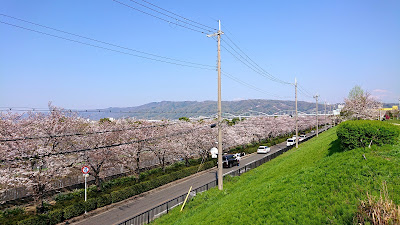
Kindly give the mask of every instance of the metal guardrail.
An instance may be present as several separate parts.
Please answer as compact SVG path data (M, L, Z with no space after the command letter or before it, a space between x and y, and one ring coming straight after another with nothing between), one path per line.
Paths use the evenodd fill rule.
M149 223L160 216L169 212L173 208L183 203L187 194L182 195L177 197L173 199L159 205L153 208L135 216L123 222L117 225L140 225L144 224ZM296 145L291 145L293 146L288 146L280 150L258 160L251 163L245 165L245 166L238 169L230 172L224 175L225 176L229 175L232 176L239 176L243 173L255 168L271 160L293 148ZM191 191L189 197L191 198L195 196L199 193L206 191L216 186L217 186L217 179L211 182L197 188ZM304 141L309 139L315 136L317 134L314 134L304 139ZM326 130L321 130L320 133Z

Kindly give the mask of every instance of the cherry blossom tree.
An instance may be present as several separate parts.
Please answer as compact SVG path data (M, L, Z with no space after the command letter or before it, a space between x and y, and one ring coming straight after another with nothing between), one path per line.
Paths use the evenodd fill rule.
M90 175L94 177L98 190L101 190L101 182L111 171L128 172L139 177L140 171L144 166L150 168L158 165L165 170L167 163L183 159L187 167L191 158L206 157L210 148L216 146L217 136L217 129L210 128L210 124L215 123L213 119L198 121L151 121L127 119L92 121L78 117L77 115L55 107L49 104L49 113L27 113L23 114L7 113L0 113L0 141L0 171L0 189L24 186L28 187L40 200L44 193L52 188L50 185L51 181L77 174L83 165L88 165L91 169ZM225 151L238 146L284 135L293 132L295 128L294 118L287 116L277 117L255 117L229 123L223 123L223 147ZM300 131L316 125L315 116L300 116L298 122ZM320 123L327 123L321 118Z
M378 118L379 114L379 110L382 106L382 104L373 98L369 92L362 90L360 86L356 86L349 92L349 96L345 100L345 106L341 113L350 118L359 119L374 119Z

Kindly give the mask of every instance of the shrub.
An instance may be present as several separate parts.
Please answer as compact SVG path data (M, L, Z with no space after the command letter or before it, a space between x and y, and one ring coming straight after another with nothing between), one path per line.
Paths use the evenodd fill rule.
M359 120L357 121L347 121L340 124L337 130L337 134L339 138L342 150L349 150L361 147L365 147L371 144L375 144L379 146L386 144L395 144L399 135L399 129L394 125L378 121Z
M10 209L5 209L0 215L1 215L6 218L14 217L20 215L24 214L24 209L20 208L21 207L18 207Z
M85 209L83 204L82 203L79 203L72 205L65 208L64 211L64 217L65 219L69 219L80 215L84 213Z
M112 199L110 194L106 194L100 197L96 198L97 205L97 209L98 208L108 205L112 203Z
M54 225L62 222L63 220L64 211L59 209L60 210L55 210L48 213L49 223L50 225Z
M121 190L112 192L111 194L112 202L115 203L126 199L132 196L129 194L132 193L128 190L130 190L129 186L128 188L125 188Z
M96 198L93 198L89 199L85 202L83 202L84 208L87 212L88 212L97 208L97 200Z
M29 218L18 222L18 225L47 225L49 222L49 218L47 216L43 215L36 215L38 216L31 217Z

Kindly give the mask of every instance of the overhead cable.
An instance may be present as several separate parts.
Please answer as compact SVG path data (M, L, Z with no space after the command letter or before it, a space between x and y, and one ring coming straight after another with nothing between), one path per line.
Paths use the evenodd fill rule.
M32 136L20 137L12 138L0 139L0 142L10 142L14 141L31 140L40 139L55 138L64 137L79 136L83 136L96 134L100 134L118 132L126 131L131 130L145 129L149 128L162 127L166 127L171 125L178 124L178 122L174 123L164 124L148 126L140 127L134 127L123 129L117 129L101 131L90 132L80 133L57 134L53 135L39 136Z
M170 58L171 61L168 61L139 55L110 48L84 42L52 34L25 27L17 25L2 21L0 21L0 23L10 26L29 31L56 38L76 43L93 47L101 49L118 53L132 56L149 60L166 63L181 66L195 68L209 70L215 70L215 68L213 69L214 66L206 65L196 66L196 63L192 63L184 61L176 62L170 62L174 59ZM183 64L186 63L188 64ZM192 64L194 65L189 65Z
M157 8L167 12L171 14L181 18L187 21L193 22L194 23L208 28L213 30L217 31L217 29L211 27L200 23L189 19L172 12L162 8L156 5L144 0L141 0L144 2Z
M235 48L228 43L228 42L223 39L222 39L225 44L229 46L232 50L234 50L237 55L238 55L247 62L248 62L248 64L255 68L256 68L261 71L261 75L275 82L281 83L284 84L292 84L289 82L287 82L280 79L274 76L265 70L260 66L243 51L230 37L229 39L229 35L225 34L224 37L226 37L228 41L230 41L241 53L235 50ZM241 59L240 61L245 64Z
M53 156L62 155L73 154L85 152L98 150L112 148L127 145L145 142L158 140L170 137L178 136L186 133L190 133L196 130L207 127L211 127L210 126L209 124L203 126L192 129L190 129L168 135L159 136L155 137L137 140L121 143L102 146L100 146L92 148L79 149L71 151L60 152L52 153L48 153L40 155L36 155L28 156L17 157L13 159L8 160L4 159L5 160L0 160L0 162L11 162L25 160L36 159Z
M155 12L165 16L171 18L175 20L186 24L190 26L196 27L196 28L204 30L211 33L212 32L210 29L206 29L206 28L195 25L191 24L193 23L187 22L184 20L179 19L175 17L168 15L167 14L154 9L138 2L134 0L128 0L130 1L141 6L151 10Z
M124 3L117 0L111 0L113 1L131 9L153 17L168 23L176 25L193 31L205 34L206 33L200 30L189 27L185 25L179 24L166 19L160 17L144 11L136 8L130 5Z

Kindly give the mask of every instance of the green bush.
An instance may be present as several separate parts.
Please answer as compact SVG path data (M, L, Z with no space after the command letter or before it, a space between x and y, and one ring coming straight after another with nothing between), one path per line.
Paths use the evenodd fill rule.
M355 121L348 121L341 123L338 127L337 131L337 135L339 138L342 151L343 150L349 150L361 147L367 147L371 142L371 145L376 145L381 146L385 144L395 144L400 133L399 128L394 125L386 123L380 121L360 120Z
M97 208L98 208L108 205L112 203L112 199L110 194L106 194L100 197L96 198L97 204Z
M55 210L48 213L49 223L50 225L54 225L62 222L63 221L64 211L60 209L59 210Z
M87 212L91 211L97 208L97 200L96 198L93 198L89 199L85 202L83 202L84 208Z
M85 209L83 204L82 203L79 203L72 205L65 208L64 211L64 217L65 219L69 219L80 215L84 213Z
M129 187L127 188L125 188L121 190L112 192L111 194L112 202L115 203L126 199L132 196L131 193L133 193L129 190L132 189Z
M38 216L31 217L29 218L18 222L18 225L48 225L49 223L49 218L47 216L43 215L36 215Z
M19 207L15 207L17 208L7 209L3 210L5 211L0 212L0 216L5 217L3 218L8 218L13 217L24 214L24 209L23 209Z

